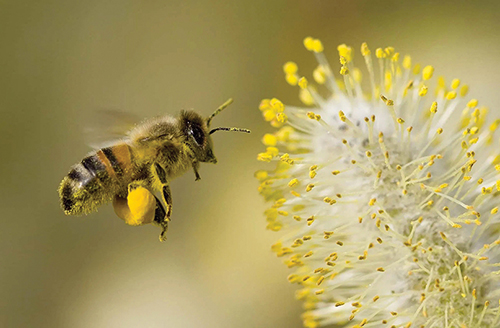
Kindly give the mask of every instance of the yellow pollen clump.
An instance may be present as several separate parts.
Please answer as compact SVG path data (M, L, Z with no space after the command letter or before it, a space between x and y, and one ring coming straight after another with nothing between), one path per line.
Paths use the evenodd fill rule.
M423 80L427 80L431 79L434 71L434 69L431 65L427 66L422 70L422 76Z
M136 226L151 223L154 219L156 204L156 200L153 194L148 189L141 187L139 187L131 191L130 191L126 199L120 197L116 197L113 202L114 209L117 216L123 220L129 225Z
M288 184L288 186L292 188L293 187L297 186L299 184L299 180L296 178L295 178L291 180L290 181Z

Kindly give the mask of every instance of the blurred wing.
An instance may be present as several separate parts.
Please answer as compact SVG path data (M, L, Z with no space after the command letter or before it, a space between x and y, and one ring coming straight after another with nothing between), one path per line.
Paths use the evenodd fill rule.
M126 139L130 130L138 123L141 122L139 118L132 114L117 110L105 109L95 111L91 116L87 116L88 120L84 126L84 130L85 140L88 145L95 149L105 148L114 144L120 140Z

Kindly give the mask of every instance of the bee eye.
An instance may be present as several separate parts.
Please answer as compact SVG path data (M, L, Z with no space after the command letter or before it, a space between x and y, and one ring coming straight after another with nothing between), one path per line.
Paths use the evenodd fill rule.
M194 125L191 127L191 131L190 131L195 140L198 145L202 145L204 143L205 137L205 136L202 130L199 126Z

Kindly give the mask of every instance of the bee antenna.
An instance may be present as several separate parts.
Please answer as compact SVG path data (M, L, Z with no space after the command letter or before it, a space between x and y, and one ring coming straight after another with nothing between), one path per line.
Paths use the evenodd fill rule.
M213 129L208 133L211 134L217 131L224 131L235 132L239 132L250 133L251 131L247 129L242 128L228 127L220 127Z
M209 128L212 119L233 102L233 100L234 99L230 98L225 102L217 109L207 118L207 125Z

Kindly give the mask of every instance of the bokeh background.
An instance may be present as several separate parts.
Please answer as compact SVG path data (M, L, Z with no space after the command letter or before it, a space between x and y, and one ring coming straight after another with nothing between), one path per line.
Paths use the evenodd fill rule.
M403 54L411 53L415 61L436 66L435 74L461 78L472 86L470 94L500 114L499 78L500 74L499 1L416 1L254 0L226 1L166 0L136 1L127 0L83 1L49 0L41 1L0 1L0 159L0 327L301 327L301 303L294 300L295 287L287 284L288 269L269 250L279 234L265 230L264 205L257 193L253 172L266 166L256 160L262 134L273 129L263 122L257 106L262 98L277 96L286 103L298 104L297 91L285 83L281 65L288 60L295 60L306 77L316 65L313 56L303 48L302 41L307 35L322 39L331 62L337 63L336 45L345 42L357 50L364 40L373 48L392 45ZM85 144L81 124L96 108L117 108L144 118L191 107L207 115L230 96L236 102L215 120L215 125L248 127L254 132L250 135L221 133L213 135L219 165L201 165L202 181L195 182L192 172L172 182L174 210L167 243L158 243L158 227L130 227L114 216L110 205L87 217L66 217L60 209L56 189L64 174L90 150Z

